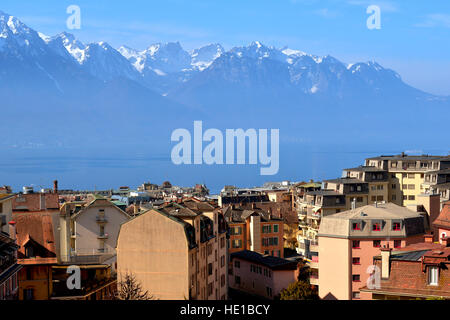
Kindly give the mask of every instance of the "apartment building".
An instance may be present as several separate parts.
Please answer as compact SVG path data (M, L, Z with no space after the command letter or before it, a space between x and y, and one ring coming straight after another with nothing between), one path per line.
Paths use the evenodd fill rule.
M283 219L273 216L270 212L257 207L257 205L253 203L250 209L240 206L233 205L225 207L223 210L224 217L228 224L230 229L229 249L230 253L246 250L255 251L264 254L279 257L284 257L284 245L283 241L284 227Z
M308 191L298 198L297 203L297 209L299 220L299 224L300 232L298 236L298 243L297 252L308 259L312 259L313 256L317 256L318 250L318 240L317 236L321 219L326 216L346 210L347 206L346 196L334 190L319 190L315 191Z
M360 166L360 167L344 169L343 174L344 177L350 179L356 179L364 184L359 186L355 180L354 184L354 188L362 187L366 187L368 191L367 196L367 204L372 204L376 202L393 202L389 198L389 173L385 170L376 167L368 166ZM352 200L352 194L355 190L351 191L351 186L346 189L342 188L342 192L348 195L348 200ZM362 199L355 194L358 206L363 203ZM356 190L357 191L361 192L361 190Z
M319 239L318 272L319 296L323 299L351 300L356 299L371 299L371 295L366 292L361 292L360 288L366 284L373 270L370 269L373 263L373 257L380 254L380 249L384 247L395 248L401 248L413 243L422 242L425 229L423 216L418 213L392 203L384 203L365 206L327 216L322 219L318 235Z
M23 266L17 263L17 251L19 247L16 243L15 234L16 236L15 227L15 222L12 221L8 223L9 229L8 233L0 231L0 300L17 300L19 293L19 287L18 274Z
M280 294L281 291L297 280L299 272L297 262L288 260L282 258L264 255L253 251L245 250L243 251L235 252L230 255L230 269L229 278L230 288L251 295L262 297L268 299L273 299Z
M393 202L399 205L407 206L417 204L417 195L431 191L430 182L425 180L425 174L433 172L440 172L445 173L446 169L450 169L450 156L433 156L429 155L411 156L403 153L400 155L392 155L369 158L365 160L365 166L369 166L374 167L388 171L389 175L389 202ZM438 183L436 177L436 184Z
M131 219L129 215L107 199L99 195L96 195L88 201L74 202L66 202L61 207L59 215L59 256L62 263L103 263L112 266L114 274L115 270L117 236L120 229L120 225Z
M228 279L227 275L228 267L227 226L221 210L208 203L194 200L184 202L167 204L157 209L152 209L145 212L122 225L118 236L117 251L118 275L119 279L128 273L132 273L147 291L157 299L166 300L226 300L228 296Z
M425 173L424 182L422 185L425 193L436 193L440 195L441 201L441 210L444 204L444 203L450 200L450 169L442 169L444 170L433 171Z
M374 257L374 265L378 268L380 275L380 279L378 285L366 286L361 289L361 292L371 293L374 300L412 300L443 299L450 300L450 247L446 237L442 243L433 243L430 236L428 242L413 244L401 249L385 248L381 249L381 254Z

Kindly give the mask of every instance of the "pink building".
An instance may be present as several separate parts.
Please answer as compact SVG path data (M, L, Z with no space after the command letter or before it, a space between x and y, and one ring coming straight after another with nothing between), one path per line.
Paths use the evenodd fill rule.
M282 290L286 288L292 283L297 281L298 275L298 262L288 260L281 258L262 254L252 251L245 250L230 254L230 265L229 280L230 288L252 295L263 297L269 299L274 299Z
M422 242L425 229L423 216L406 208L390 203L369 205L324 217L321 223L319 231L319 279L319 298L326 299L351 300L355 299L372 300L371 293L359 291L363 287L376 275L376 270L373 265L373 257L380 255L380 248L402 248L410 244Z

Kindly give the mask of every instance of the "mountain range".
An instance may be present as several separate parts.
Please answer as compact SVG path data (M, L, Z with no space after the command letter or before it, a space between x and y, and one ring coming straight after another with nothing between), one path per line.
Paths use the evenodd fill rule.
M191 128L193 120L204 120L209 127L228 128L280 128L286 142L299 137L311 143L357 141L362 144L372 142L392 144L407 140L423 143L429 140L422 133L433 129L438 145L446 131L439 126L441 119L435 115L449 113L450 99L430 94L407 85L395 71L385 68L374 61L346 64L331 56L317 56L289 48L275 48L255 41L248 45L225 50L218 42L188 52L177 42L151 44L146 50L138 50L125 46L114 48L105 42L84 44L72 34L64 32L54 36L47 36L30 28L16 18L0 11L0 95L6 135L0 143L4 147L32 142L47 145L137 145L142 144L167 146L172 129L180 127ZM143 132L148 132L151 138L143 138Z

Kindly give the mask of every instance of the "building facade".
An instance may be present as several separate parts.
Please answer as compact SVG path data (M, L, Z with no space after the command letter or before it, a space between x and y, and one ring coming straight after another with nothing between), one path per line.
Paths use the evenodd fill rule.
M370 269L373 264L373 257L379 254L382 247L397 248L404 247L412 243L422 242L425 229L425 225L423 216L406 208L390 203L369 205L328 216L323 218L319 231L318 281L320 298L325 299L349 300L356 299L371 299L371 295L360 290L367 282L373 270Z
M227 271L228 265L227 226L224 218L220 210L205 202L189 201L185 203L172 203L157 209L152 209L138 216L121 226L117 244L118 280L128 273L134 275L146 290L157 299L166 300L226 300L228 296L228 282Z
M284 257L284 245L283 241L284 229L284 224L283 219L274 216L269 212L259 208L254 203L251 208L247 209L241 206L232 205L224 208L223 213L230 229L230 243L229 247L230 253L246 250L258 252L262 254L280 257Z
M299 271L297 262L288 260L282 258L270 256L266 256L254 251L245 250L230 254L230 271L229 278L230 288L243 292L247 294L262 297L268 299L273 299L279 295L282 290L286 288L292 283L297 281Z

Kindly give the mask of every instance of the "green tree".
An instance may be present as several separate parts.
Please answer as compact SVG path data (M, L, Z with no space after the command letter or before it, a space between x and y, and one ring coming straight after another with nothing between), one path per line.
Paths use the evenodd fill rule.
M301 280L290 284L287 288L281 291L280 296L280 300L318 300L319 298L317 293L317 289L310 285L308 281Z

